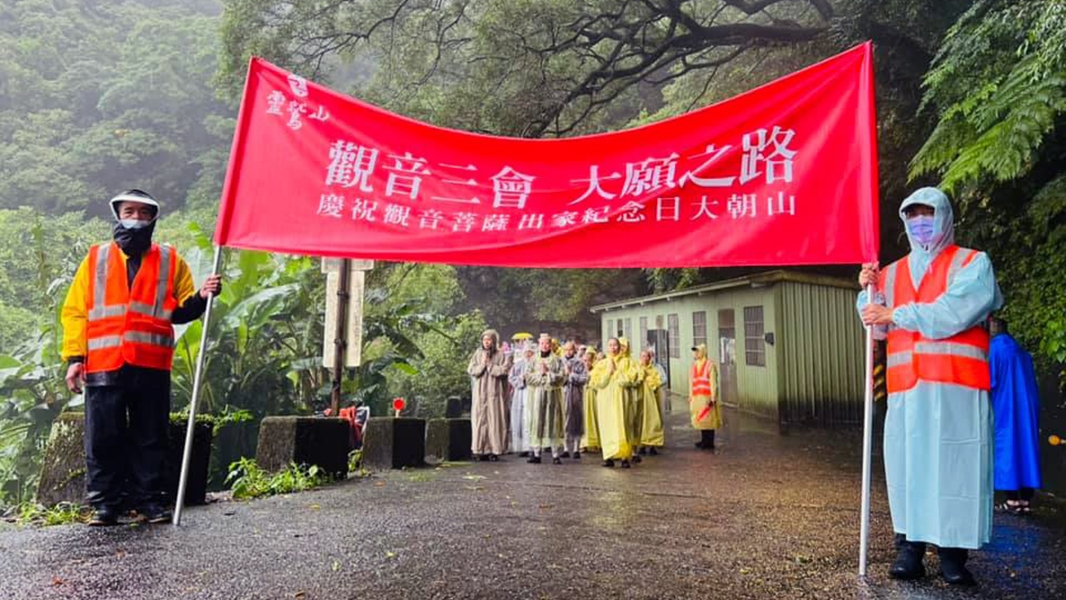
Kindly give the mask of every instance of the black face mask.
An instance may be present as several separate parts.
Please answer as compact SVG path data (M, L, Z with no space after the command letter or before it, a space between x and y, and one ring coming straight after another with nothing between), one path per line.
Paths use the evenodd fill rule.
M139 256L143 254L150 248L152 241L152 237L156 221L153 220L148 226L137 229L129 229L123 226L120 222L116 222L113 227L113 239L127 256Z

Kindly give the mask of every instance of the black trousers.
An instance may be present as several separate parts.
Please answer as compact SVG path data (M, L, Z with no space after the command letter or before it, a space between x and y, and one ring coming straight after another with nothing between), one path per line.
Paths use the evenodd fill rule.
M160 377L154 373L150 376L124 376L118 385L89 386L85 387L85 435L84 440L87 462L88 501L95 508L122 509L124 491L128 495L127 502L137 507L161 502L165 491L163 468L169 442L170 382L168 373Z

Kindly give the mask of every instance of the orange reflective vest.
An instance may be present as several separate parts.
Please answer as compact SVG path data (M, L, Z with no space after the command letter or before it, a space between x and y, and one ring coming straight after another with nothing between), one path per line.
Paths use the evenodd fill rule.
M691 376L692 396L712 396L710 377L710 359L704 359L702 368L700 368L698 362L694 362L692 367Z
M171 370L175 342L171 316L177 306L174 285L177 255L170 246L153 244L143 258L130 290L126 267L116 243L95 245L90 249L88 262L89 274L86 372L91 373L117 370L125 364L163 370Z
M949 338L939 339L925 338L920 332L904 330L894 326L889 329L887 344L887 389L890 394L912 390L919 381L953 384L979 390L990 390L990 372L988 357L990 340L988 332L982 326L975 326ZM893 308L913 303L924 304L934 303L945 293L958 271L971 262L978 252L951 245L942 251L932 262L918 289L914 289L908 260L904 258L890 265L881 275L880 288L885 294L888 307Z

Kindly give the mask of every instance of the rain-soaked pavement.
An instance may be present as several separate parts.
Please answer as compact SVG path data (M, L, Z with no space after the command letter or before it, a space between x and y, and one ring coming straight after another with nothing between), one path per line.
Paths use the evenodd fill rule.
M717 455L692 450L683 414L673 414L669 433L674 448L629 470L602 468L593 456L576 463L530 465L518 459L389 473L305 493L244 503L219 503L187 511L183 528L164 526L97 529L75 526L0 531L0 595L4 598L226 599L477 598L1054 598L1066 594L1066 535L1059 512L1049 509L1029 519L997 514L992 543L972 558L971 566L982 585L975 590L948 589L936 576L936 555L926 557L931 575L913 584L890 581L884 573L893 556L883 480L875 467L870 578L857 578L860 467L856 435L807 431L786 436L730 411Z

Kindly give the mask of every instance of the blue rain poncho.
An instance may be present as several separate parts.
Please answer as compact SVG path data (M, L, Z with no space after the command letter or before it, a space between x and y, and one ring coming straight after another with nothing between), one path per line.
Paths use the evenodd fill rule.
M1038 429L1039 399L1031 355L1008 334L1004 333L992 338L990 355L992 386L991 396L995 427L995 473L994 482L996 490L1015 491L1024 488L1042 488L1039 455L1039 433Z
M919 380L914 389L889 395L884 432L884 461L893 529L911 541L931 543L942 547L977 549L991 536L993 483L992 416L988 392L947 384ZM919 332L928 339L946 339L986 321L990 313L1002 306L1002 299L988 255L981 253L956 273L942 296L935 303L894 306L892 327ZM953 213L946 195L934 188L921 188L906 199L900 207L900 217L906 222L904 210L914 204L932 206L935 211L934 240L922 245L908 229L911 252L907 255L912 281L916 289L936 256L954 243ZM857 305L860 310L869 302L865 291L859 294ZM875 327L875 337L885 339L888 327ZM877 293L876 301L883 303L883 294Z

